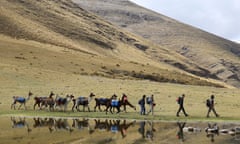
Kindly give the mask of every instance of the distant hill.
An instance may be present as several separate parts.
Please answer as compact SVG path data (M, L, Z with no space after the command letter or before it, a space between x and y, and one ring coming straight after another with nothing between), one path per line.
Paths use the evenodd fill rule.
M180 64L173 64L174 65L190 73L205 77L211 77L233 85L239 87L240 87L240 63L239 59L240 53L240 46L238 43L230 41L207 32L182 23L173 19L139 6L127 0L108 1L104 0L73 0L83 8L92 12L128 31L143 37L156 43L170 51L174 51L185 57L187 59L189 59L189 63L195 63L200 71L193 70ZM157 49L152 50L145 50L153 58L155 58L162 53ZM172 61L166 61L167 63L172 64Z
M127 79L141 79L162 82L168 82L185 84L219 86L221 87L226 85L210 79L206 79L199 76L204 76L215 77L209 71L198 66L187 58L171 50L167 49L164 45L160 46L122 29L91 13L71 1L65 0L52 1L46 0L37 1L35 0L0 0L0 56L1 60L0 62L1 74L10 79L5 79L6 83L13 82L23 74L28 78L20 80L27 81L33 81L40 77L43 78L45 73L48 77L51 72L78 75L100 76L104 77Z

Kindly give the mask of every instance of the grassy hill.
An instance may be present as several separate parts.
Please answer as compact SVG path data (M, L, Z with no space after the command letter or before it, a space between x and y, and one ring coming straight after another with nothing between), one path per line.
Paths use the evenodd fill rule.
M197 65L201 71L201 72L192 71L181 65L176 65L184 70L194 74L206 77L212 77L223 81L238 87L240 86L239 79L240 81L240 65L239 61L240 51L240 45L234 42L230 41L209 33L185 24L160 14L139 6L133 3L128 0L110 1L92 0L73 0L77 3L82 7L100 16L124 29L150 40L169 50L172 50L178 53ZM154 58L161 53L158 49L153 50L155 51L147 50L146 52ZM172 62L167 61L168 64Z
M61 0L59 1L26 1L22 0L14 1L8 1L4 0L0 2L1 6L0 20L1 64L5 66L10 65L19 69L25 69L35 68L40 70L48 70L67 73L67 74L88 75L93 75L114 78L141 79L145 79L162 82L168 82L199 85L220 85L187 73L164 62L170 62L174 64L184 66L197 72L196 65L190 64L185 58L178 54L167 50L139 37L122 30L81 8L76 4L70 1ZM145 53L145 49L151 50L158 49L161 54L157 55L158 59L154 60ZM13 75L17 75L14 71L6 73L13 73Z
M133 118L144 119L149 117L138 116L139 106L135 112L133 109L128 109L129 113L121 113L118 115L106 115L100 112L92 113L88 113L70 112L71 103L68 108L68 112L64 113L59 111L51 112L44 110L33 110L33 97L27 103L27 110L11 110L10 107L13 101L12 96L26 96L29 90L33 91L34 96L48 96L51 91L61 96L68 94L72 94L76 97L81 96L87 96L90 92L94 92L97 97L109 97L114 93L119 96L123 93L127 94L131 103L137 106L138 100L144 95L154 94L157 105L155 111L156 116L155 119L170 120L176 120L175 113L178 107L176 103L176 99L181 93L186 93L186 108L190 115L190 119L201 120L206 115L205 102L206 98L211 94L216 94L217 108L223 120L239 119L239 90L235 89L221 88L230 86L222 82L197 76L186 71L211 76L207 70L203 69L187 58L171 50L164 46L160 46L128 32L83 9L78 5L67 0L0 0L0 49L0 115L63 116L78 117L80 116L126 118ZM91 102L90 106L92 111L95 102Z

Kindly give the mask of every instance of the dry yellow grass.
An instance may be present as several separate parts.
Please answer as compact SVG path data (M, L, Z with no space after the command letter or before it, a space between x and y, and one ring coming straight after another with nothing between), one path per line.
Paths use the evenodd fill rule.
M149 58L147 54L133 47L134 44L126 42L120 42L122 38L134 38L140 43L148 46L152 49L158 46L130 34L117 30L109 23L99 20L96 16L86 13L80 9L76 11L71 9L72 13L67 15L68 11L59 12L59 5L66 6L66 1L59 1L59 3L54 3L50 9L44 9L48 1L45 1L38 6L47 14L59 15L66 14L67 18L72 17L77 18L75 13L80 11L82 15L79 19L85 19L86 23L80 20L81 26L86 26L87 33L91 33L96 27L88 25L87 19L94 20L89 23L91 24L95 22L102 24L108 28L103 28L103 32L109 34L113 29L115 37L112 38L117 47L112 50L104 49L101 45L94 44L89 40L74 39L73 44L67 42L70 38L64 34L73 32L72 25L66 26L66 31L59 30L55 33L56 27L52 25L45 27L47 22L54 17L50 17L46 21L40 16L39 21L36 20L34 8L36 7L36 1L28 1L29 7L25 2L8 6L9 1L1 1L1 11L0 15L3 22L4 30L0 36L0 89L0 106L2 114L11 113L10 108L12 101L12 96L17 95L25 96L30 89L36 96L48 96L51 91L62 96L73 93L76 97L81 95L86 96L91 92L95 93L97 97L109 97L115 93L120 97L122 93L126 93L129 97L130 101L137 106L137 102L143 94L154 94L157 102L156 113L158 117L165 116L169 117L174 116L177 109L176 97L183 93L187 94L186 104L186 108L190 115L200 117L205 115L204 102L206 98L213 93L217 95L217 101L222 105L219 109L222 116L238 118L238 113L230 113L225 109L230 108L238 110L238 90L234 89L222 89L216 88L152 82L146 79L185 84L222 86L229 87L226 84L194 76L158 61L163 57L174 62L179 59L179 63L184 63L185 59L174 52L170 52L165 49L161 49L162 55L156 59ZM39 24L38 27L44 34L32 32L31 30L36 28L35 23ZM31 16L31 19L21 20L16 17L22 14L27 16L23 17ZM98 38L102 41L109 37L88 34L94 38ZM27 105L30 111L34 103L32 98ZM10 35L12 28L18 28L16 35ZM133 113L123 115L127 115L139 116L136 111L128 110ZM25 27L28 21L32 21L29 24L30 31ZM16 36L17 39L11 38L4 35ZM24 40L19 38L25 38L30 40ZM61 41L64 44L57 44ZM91 103L92 108L95 103ZM49 38L53 35L53 39Z
M111 63L107 63L108 59L105 57L93 56L86 54L76 53L72 54L72 52L63 48L22 40L14 40L3 36L4 43L1 42L1 46L0 81L1 90L0 95L0 108L3 113L9 112L12 101L12 96L17 95L26 96L29 90L33 92L35 96L48 96L51 91L62 96L69 94L73 94L76 96L88 96L90 92L94 92L97 97L109 97L115 93L120 97L125 92L128 96L130 101L139 108L137 103L143 94L154 94L157 104L155 111L155 115L160 118L162 117L174 117L178 106L176 103L176 98L184 92L186 95L186 109L191 116L194 117L204 118L208 109L205 106L205 101L211 94L215 94L217 103L216 108L220 115L227 119L230 118L239 119L239 106L238 102L240 98L238 96L240 93L238 89L218 88L203 86L195 86L176 84L151 82L147 80L125 79L103 78L105 77L90 75L96 71L102 70L102 66L111 67L109 66L116 67L115 63L120 62L111 58ZM120 67L124 67L126 65L124 69L129 70L129 68L134 67L137 69L141 69L138 64L120 63ZM28 109L31 111L34 102L32 98L27 105ZM138 112L129 109L134 115L138 116ZM94 101L91 105L91 109L93 109ZM128 113L126 114L122 113L121 115L128 115ZM85 75L81 75L81 73L85 73Z

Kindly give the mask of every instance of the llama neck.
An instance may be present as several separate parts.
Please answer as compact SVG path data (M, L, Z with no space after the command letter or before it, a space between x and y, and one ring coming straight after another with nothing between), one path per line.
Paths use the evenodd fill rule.
M26 99L27 102L30 98L30 94Z
M90 102L92 99L93 98L89 96L88 98L88 102Z

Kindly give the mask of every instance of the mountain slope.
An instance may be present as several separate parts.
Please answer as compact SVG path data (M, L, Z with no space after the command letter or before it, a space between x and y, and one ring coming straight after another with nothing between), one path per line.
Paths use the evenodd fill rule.
M240 87L240 64L239 60L240 52L240 45L238 44L222 38L182 23L162 15L139 6L127 0L112 1L90 0L73 0L77 3L82 7L96 14L117 25L129 31L139 35L156 43L161 45L169 50L173 50L177 52L183 56L196 64L203 70L201 73L197 73L184 68L185 67L179 66L179 67L189 72L199 75L207 77L211 76L233 85ZM162 53L156 50L153 52L148 51L150 55L154 56ZM210 72L207 74L204 72L206 71Z
M19 73L23 73L27 72L32 74L31 69L38 73L36 77L40 77L44 73L48 71L77 75L94 75L115 78L140 79L146 79L155 81L181 83L185 84L206 85L222 86L223 84L195 76L170 65L164 62L170 62L173 64L184 66L188 69L197 72L201 72L195 64L190 62L182 56L176 53L154 44L130 33L122 30L83 9L71 1L65 0L43 0L39 1L31 0L2 0L0 3L0 41L1 69L7 71L2 71L3 75L10 78L13 82L15 77L19 77ZM152 59L145 51L154 51L156 48L161 54L157 55L157 59ZM34 78L26 78L29 79L36 79Z

